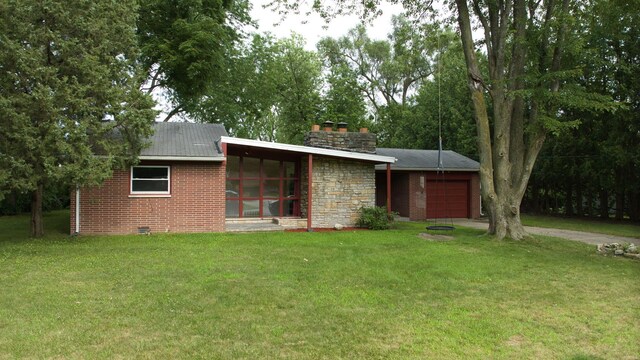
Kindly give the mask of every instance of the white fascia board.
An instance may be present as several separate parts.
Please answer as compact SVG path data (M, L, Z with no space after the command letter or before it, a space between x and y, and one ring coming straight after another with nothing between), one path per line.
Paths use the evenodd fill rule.
M305 146L254 140L222 136L221 141L228 144L241 145L260 148L287 151L317 155L359 160L376 162L379 163L390 163L392 164L396 162L396 158L392 157L373 154L361 153Z
M184 156L167 156L145 155L141 155L137 158L140 160L144 160L167 161L199 161L218 162L222 162L227 159L224 157L206 157Z

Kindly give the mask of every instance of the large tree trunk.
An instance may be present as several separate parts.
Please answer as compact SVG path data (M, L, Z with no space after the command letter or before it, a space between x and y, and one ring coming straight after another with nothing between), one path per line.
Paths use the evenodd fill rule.
M43 184L38 184L36 189L32 192L31 203L31 237L41 237L44 235L43 216L42 208L43 206Z
M519 209L520 201L515 193L510 196L505 197L512 200L510 201L499 201L492 205L493 210L491 212L489 229L489 233L494 235L500 239L505 238L518 239L522 239L527 236L527 234L521 222Z
M518 240L524 238L526 234L520 220L520 207L535 161L544 142L545 134L541 127L536 127L540 110L536 103L526 104L523 97L517 93L525 88L524 80L524 71L526 63L526 35L527 13L525 0L517 0L502 2L497 6L489 6L486 13L480 9L481 2L473 1L474 10L484 32L488 60L490 87L483 81L476 55L476 50L472 35L470 15L467 0L455 0L458 11L458 21L467 70L468 80L477 132L477 140L480 165L480 175L483 202L486 206L490 222L488 232L499 238L509 237ZM485 96L485 91L492 97L492 132ZM555 71L559 64L559 53L554 53L551 71ZM514 41L507 41L510 31L514 31ZM557 86L551 86L550 91L558 91Z

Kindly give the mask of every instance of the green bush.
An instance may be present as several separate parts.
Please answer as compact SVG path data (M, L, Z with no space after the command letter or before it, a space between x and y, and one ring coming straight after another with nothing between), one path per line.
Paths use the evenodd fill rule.
M374 230L383 230L388 229L393 225L395 213L388 214L386 208L382 207L364 207L360 209L360 217L357 222L357 226L364 227Z

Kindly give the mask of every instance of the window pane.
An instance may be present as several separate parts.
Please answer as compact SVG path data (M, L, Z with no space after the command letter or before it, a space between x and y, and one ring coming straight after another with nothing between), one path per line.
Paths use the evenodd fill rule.
M133 179L168 179L168 168L164 167L133 167Z
M231 218L234 217L239 217L239 200L226 200L226 213L225 211L226 216Z
M284 176L287 177L296 177L295 164L295 162L286 162L285 160L284 165Z
M252 158L244 157L243 160L243 177L247 178L248 177L253 177L257 178L261 176L260 175L259 168L260 160L256 158Z
M248 197L259 197L259 188L260 190L259 184L260 186L259 180L244 180L243 185L243 197L247 198Z
M227 157L226 170L226 177L229 178L238 178L240 177L239 170L239 157L237 156L229 156Z
M132 192L169 192L168 185L168 180L132 180Z
M280 162L276 160L263 160L263 166L265 177L272 178L279 178L280 176Z
M282 180L284 181L284 185L283 192L284 192L283 197L285 197L296 196L296 192L295 192L297 180Z
M260 216L259 211L259 200L244 200L243 203L243 217L258 217Z
M264 205L263 208L263 217L275 216L279 216L280 206L280 201L276 200L263 200Z
M263 197L270 198L276 198L280 197L280 181L278 180L265 180L264 182Z
M238 198L239 196L240 180L238 179L236 180L227 180L226 183L226 197L229 198Z
M298 202L298 200L284 200L283 203L283 212L284 212L283 216L292 216L296 215L295 212L296 207Z

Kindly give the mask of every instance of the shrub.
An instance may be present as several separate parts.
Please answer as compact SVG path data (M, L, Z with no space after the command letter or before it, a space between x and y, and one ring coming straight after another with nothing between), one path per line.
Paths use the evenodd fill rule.
M395 213L388 214L386 208L382 207L364 207L360 209L360 217L357 222L357 226L364 227L374 230L381 230L388 229L393 225Z

